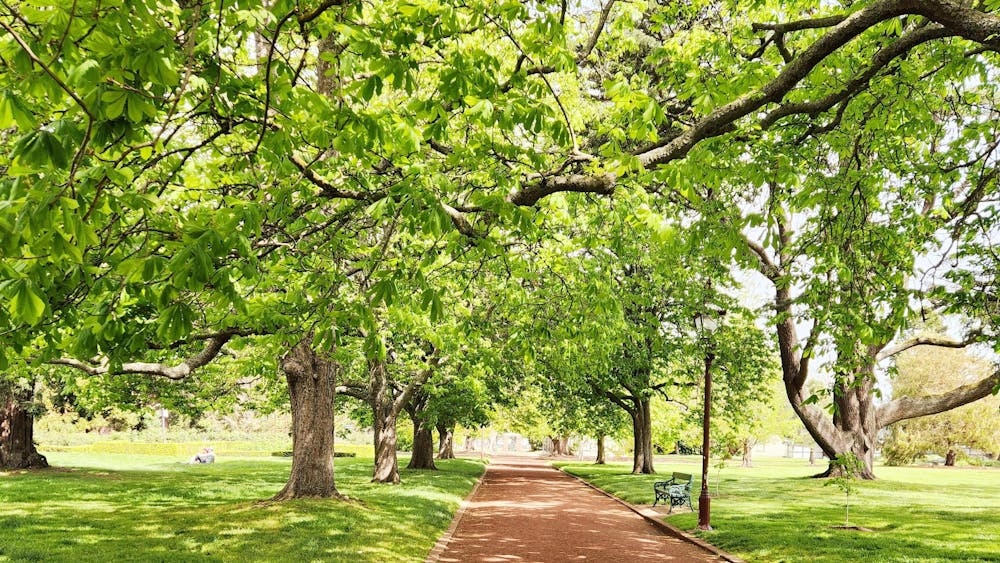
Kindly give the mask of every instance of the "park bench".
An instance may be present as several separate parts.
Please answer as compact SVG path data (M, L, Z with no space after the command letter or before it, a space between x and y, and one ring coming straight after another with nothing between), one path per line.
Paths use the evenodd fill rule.
M654 508L660 500L665 503L669 502L670 506L668 513L671 512L674 506L682 506L686 504L690 507L693 513L693 508L691 497L692 474L673 472L671 478L666 481L659 481L654 483Z

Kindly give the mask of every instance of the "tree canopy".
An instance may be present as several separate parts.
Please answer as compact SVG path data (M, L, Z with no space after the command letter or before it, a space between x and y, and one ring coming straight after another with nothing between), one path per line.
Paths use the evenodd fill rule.
M392 347L391 311L406 308L435 326L473 290L461 280L517 279L528 285L558 263L556 240L585 239L584 249L630 247L623 271L652 248L689 248L721 287L736 268L755 268L773 285L773 335L777 337L787 398L829 458L851 451L870 467L876 434L883 426L972 402L998 389L1000 371L933 397L900 397L878 406L874 399L875 364L912 345L996 344L996 256L997 51L1000 23L995 2L954 3L948 0L632 2L497 2L304 0L193 2L149 2L33 0L1 5L0 53L0 360L63 361L92 374L132 372L180 380L213 359L233 339L271 334L288 352L305 339L327 354L359 344L370 377L380 378ZM905 330L924 307L973 318L969 331L956 339L908 339ZM818 356L830 356L836 380L832 418L806 392ZM618 201L644 229L631 231L602 205ZM668 285L661 264L645 282L651 296ZM161 349L188 353L149 359ZM585 278L585 296L601 289ZM603 293L604 306L621 300ZM501 283L481 291L508 291Z

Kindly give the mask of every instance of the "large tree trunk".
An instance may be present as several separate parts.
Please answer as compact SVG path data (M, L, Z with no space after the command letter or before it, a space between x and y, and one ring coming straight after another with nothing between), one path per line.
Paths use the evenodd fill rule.
M831 419L821 406L805 402L808 397L805 385L808 375L809 361L801 357L793 319L790 315L778 325L778 339L786 394L793 409L810 435L831 462L826 471L815 477L829 477L837 471L832 462L841 454L851 452L866 466L857 477L865 479L874 479L872 467L875 440L878 429L872 395L874 379L870 368L859 369L854 376L838 383L835 391L837 415ZM776 303L790 303L790 294L785 290L778 290Z
M438 455L437 454L438 459L455 459L454 446L454 425L448 424L438 424L437 429L439 434Z
M0 470L44 468L48 466L46 458L37 452L33 439L33 428L34 418L27 406L33 400L33 390L18 388L6 383L0 383Z
M440 360L434 347L430 345L430 349L425 357L427 368L421 373L413 376L407 385L396 395L389 380L385 360L375 359L369 360L370 395L374 420L373 424L375 448L375 462L372 482L398 484L400 480L396 450L398 441L396 427L399 413L410 400L412 396L427 380L439 364Z
M437 469L434 463L434 446L432 430L430 425L423 420L413 419L414 431L413 449L407 469L420 469L435 470Z
M606 463L605 458L605 434L598 434L597 439L597 452L595 462L595 464L602 465Z
M862 472L855 476L864 479L875 479L873 469L878 427L874 402L874 359L871 363L857 369L852 373L839 377L834 395L835 407L833 422L841 435L847 438L847 451L827 452L830 461L835 461L837 455L850 452L863 462ZM825 474L829 475L838 472L832 463ZM876 352L869 350L869 357L873 359Z
M312 338L307 336L281 359L280 365L286 377L290 394L292 417L293 456L291 472L287 484L272 500L283 500L295 498L326 498L338 496L334 481L333 448L334 426L334 373L335 365L316 354L311 348Z
M369 360L369 367L372 407L374 419L373 423L375 454L373 477L372 481L381 483L396 484L400 482L397 453L397 427L398 411L395 407L394 398L387 376L385 362L381 360Z
M655 474L653 460L650 399L633 399L636 408L630 413L633 424L634 445L632 474Z
M418 469L437 470L434 461L434 445L431 425L427 422L424 414L427 408L429 399L424 392L415 392L406 407L405 407L413 425L413 445L410 460L407 469Z

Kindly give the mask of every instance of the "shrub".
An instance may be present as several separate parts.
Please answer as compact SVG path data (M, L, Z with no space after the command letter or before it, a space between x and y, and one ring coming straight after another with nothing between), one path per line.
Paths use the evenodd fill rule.
M913 445L900 441L894 441L891 445L887 444L882 450L882 460L885 465L892 466L903 466L912 464L921 456L923 452Z

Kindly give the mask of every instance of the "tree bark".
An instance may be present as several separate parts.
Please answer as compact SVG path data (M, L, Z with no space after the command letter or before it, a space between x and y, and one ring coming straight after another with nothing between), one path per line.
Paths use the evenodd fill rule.
M33 439L33 429L34 417L26 406L33 400L33 389L20 389L5 383L0 383L0 469L6 470L19 469L33 469L49 467L45 457L37 452Z
M632 474L654 474L651 421L650 400L646 399L634 399L635 409L630 413L633 424L634 444Z
M372 482L398 484L400 480L396 450L398 440L396 426L399 413L410 400L413 395L427 380L441 361L435 348L431 347L425 359L427 367L422 373L413 376L409 383L396 395L388 378L386 362L382 359L370 359L368 363L369 371L370 395L374 419L373 425L375 448L375 462Z
M597 437L597 452L596 457L595 464L602 465L606 463L605 456L605 438L604 434L599 434Z
M742 444L742 460L741 467L748 468L752 467L752 452L754 445L750 440L744 440Z
M945 461L945 466L952 467L955 465L957 455L954 449L950 448L949 449L946 454Z
M278 501L296 498L327 498L339 496L335 486L333 456L334 418L334 364L318 355L312 348L312 336L305 338L289 351L279 362L288 383L292 414L293 459L289 479L285 486L273 499Z
M381 360L369 360L369 371L372 389L370 394L372 401L375 456L372 482L392 484L398 484L400 480L396 450L398 441L396 427L398 414L391 388L388 381L385 362Z
M552 441L553 447L553 455L572 455L568 444L569 436L561 435L555 435L548 438Z
M428 405L428 396L422 392L415 392L406 408L408 414L413 425L413 444L410 461L406 468L413 469L436 470L434 462L434 446L432 428L424 416Z
M439 434L438 459L455 459L454 446L454 425L444 424L438 424L437 429Z
M407 469L418 469L435 470L437 469L434 462L434 447L432 430L430 425L423 420L413 419L414 431L413 449Z

